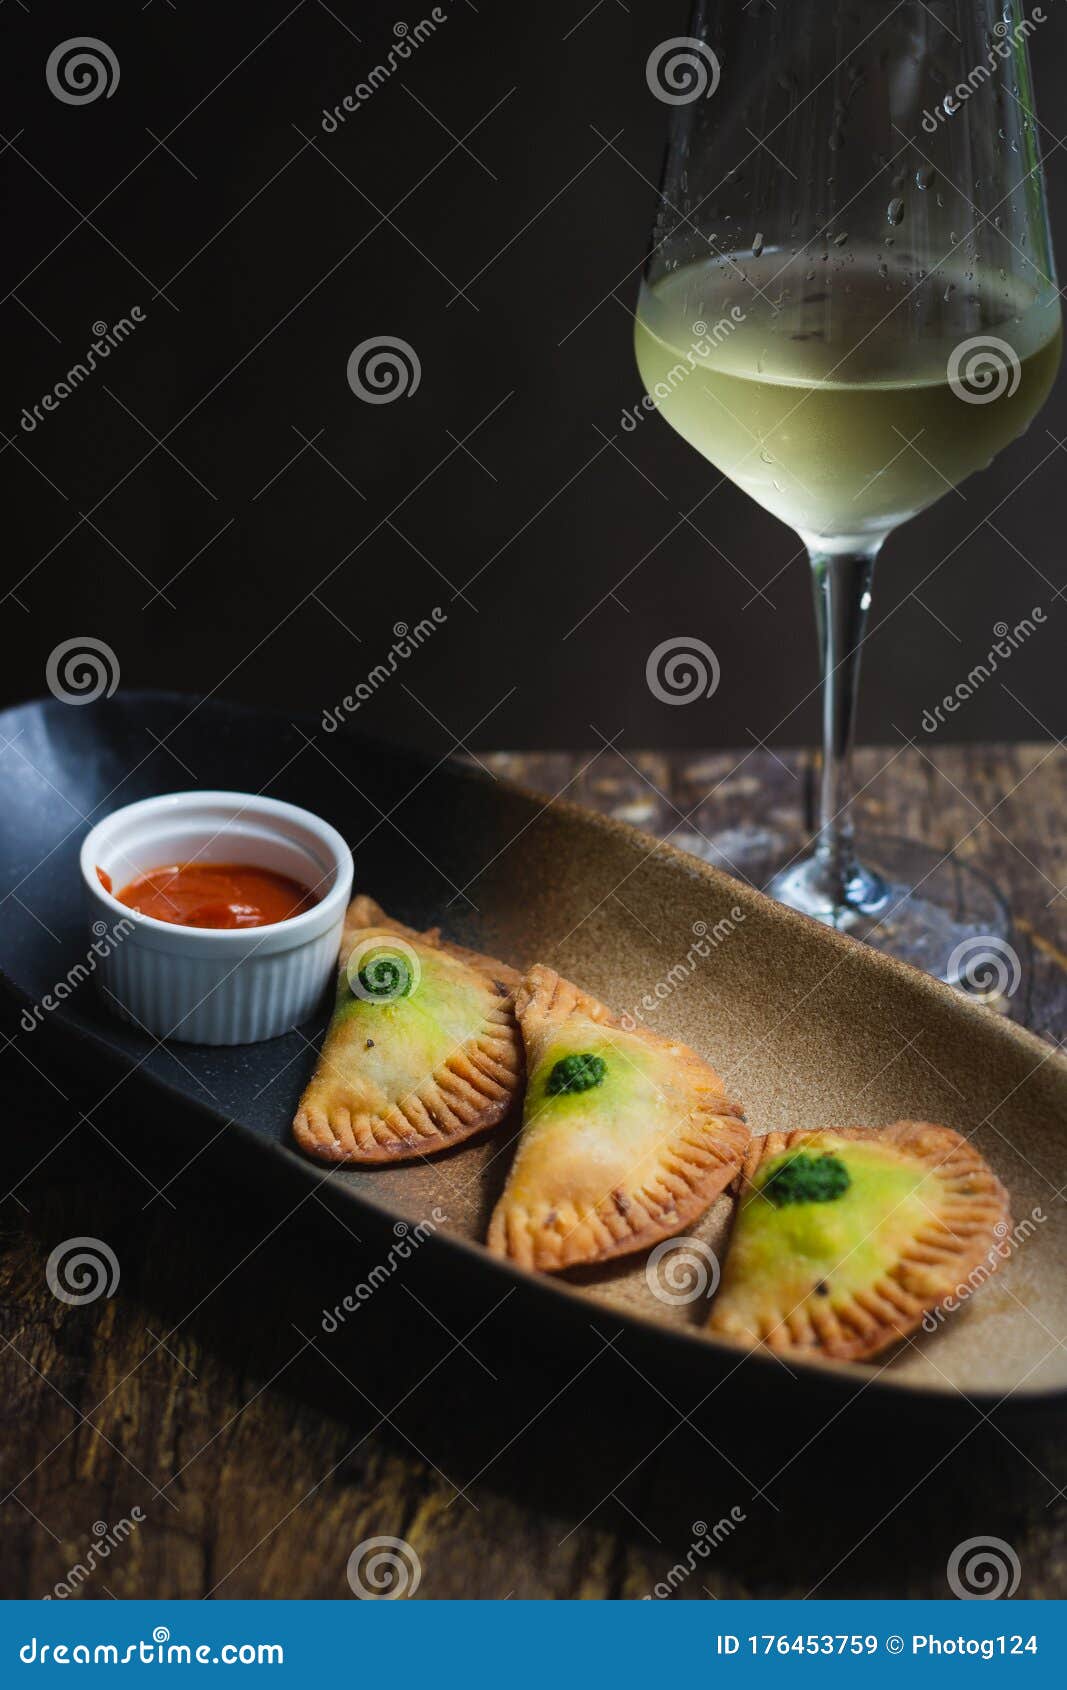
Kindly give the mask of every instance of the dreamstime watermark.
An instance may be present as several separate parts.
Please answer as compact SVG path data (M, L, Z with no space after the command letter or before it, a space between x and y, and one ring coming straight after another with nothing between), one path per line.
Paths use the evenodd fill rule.
M323 710L322 727L324 732L333 733L342 725L348 715L352 714L371 698L396 672L401 663L409 659L420 646L447 621L447 613L439 606L435 606L429 616L410 626L402 621L393 626L394 642L385 661L376 665L357 686L353 693L346 695L334 709Z
M713 349L723 343L747 317L741 306L733 306L728 314L710 326L700 318L691 326L695 338L682 356L663 377L631 407L623 411L619 424L625 432L633 432L644 417L657 409L657 401L666 401L698 366L698 361L708 356Z
M653 695L661 702L673 705L687 705L699 699L710 698L717 690L720 680L720 665L716 654L706 642L693 636L676 636L663 641L650 652L645 666L646 682Z
M949 357L946 368L949 387L955 396L968 404L983 405L1014 395L1020 385L1022 374L1021 362L1015 348L998 336L984 334L968 338L955 347Z
M361 1541L352 1552L346 1565L346 1576L353 1594L362 1600L413 1598L421 1582L422 1574L421 1561L415 1549L405 1539L388 1536L378 1536Z
M104 1521L96 1521L92 1528L92 1536L83 1559L76 1562L41 1600L65 1599L75 1595L101 1563L108 1559L146 1518L140 1506L133 1506L128 1517L124 1517L113 1526Z
M19 1648L19 1659L23 1664L49 1666L83 1665L102 1667L132 1664L149 1666L154 1665L285 1665L284 1645L276 1643L172 1643L170 1628L159 1624L153 1628L151 1637L120 1644L113 1642L63 1642L39 1641L35 1635Z
M717 56L707 43L694 36L665 39L652 50L646 64L646 82L653 95L663 103L674 106L688 105L701 98L710 98L716 91L721 77L721 67Z
M993 41L985 60L980 62L971 70L966 78L945 94L932 111L924 109L921 128L929 135L936 134L940 125L950 121L970 98L998 73L998 64L1010 59L1015 48L1026 41L1038 25L1046 21L1046 15L1039 6L1035 6L1030 17L1013 26L1003 19L997 21L992 28Z
M107 643L90 636L76 636L60 643L51 651L46 664L46 682L52 695L62 703L79 706L91 703L104 696L110 698L117 689L120 678L120 667L116 653Z
M97 368L99 363L109 357L114 349L123 343L146 319L146 314L139 305L132 305L128 314L110 325L101 318L91 324L94 338L85 354L31 407L24 407L20 419L20 425L24 432L31 433L45 420L46 414L56 411L65 399L71 397Z
M651 1251L645 1266L646 1285L657 1300L674 1307L688 1305L703 1297L710 1299L718 1287L721 1269L716 1254L706 1242L695 1237L684 1236L665 1239Z
M659 1581L642 1600L666 1599L697 1570L698 1566L747 1519L747 1514L736 1504L729 1512L709 1527L704 1520L696 1520L692 1525L693 1540L684 1561L675 1564L663 1580Z
M943 1298L938 1308L925 1312L922 1321L922 1329L928 1333L936 1333L947 1316L964 1306L977 1291L986 1283L1002 1262L1010 1258L1014 1251L1030 1238L1047 1218L1040 1206L1035 1206L1030 1215L1018 1222L1010 1230L1007 1221L998 1222L994 1228L996 1241L991 1247L986 1256L954 1290Z
M363 1280L331 1310L323 1309L320 1324L323 1331L331 1335L337 1331L348 1315L356 1312L385 1283L449 1217L436 1205L431 1211L431 1218L412 1227L402 1220L394 1224L394 1242L383 1261L378 1263Z
M346 976L350 993L361 1001L381 1005L397 1002L414 994L421 980L421 964L416 950L402 939L391 935L387 937L375 936L365 938L354 946L345 963Z
M1006 662L1047 619L1044 608L1035 607L1012 628L1002 620L993 625L995 641L986 657L974 666L966 677L932 709L924 710L921 725L929 735L945 724L946 714L954 715L963 703L967 702L982 685L996 674L1001 662Z
M684 958L674 964L649 992L645 993L639 1003L621 1015L621 1026L628 1031L634 1031L638 1023L657 1013L664 1003L693 977L700 962L734 933L746 918L745 913L739 906L734 906L727 917L723 917L712 926L702 920L694 922L691 929L694 939Z
M421 380L421 363L413 347L405 340L390 335L377 335L362 341L350 354L346 370L347 379L352 392L365 403L377 405L388 404L401 397L412 398L417 391Z
M118 59L110 46L101 40L90 37L77 37L66 40L54 48L47 59L45 71L46 84L55 98L66 104L83 105L91 103L102 97L111 98L118 86L120 75Z
M57 1300L72 1306L79 1306L93 1302L104 1296L111 1298L117 1289L120 1277L120 1267L116 1255L104 1241L93 1237L74 1237L63 1241L53 1249L48 1258L45 1271L48 1287Z
M1000 1537L972 1537L957 1545L950 1556L946 1568L947 1581L955 1596L962 1600L995 1600L1014 1595L1021 1578L1021 1564L1015 1549Z
M61 979L32 1006L25 1008L20 1017L20 1025L28 1034L42 1024L46 1016L61 1006L77 989L81 984L95 973L98 963L106 959L135 928L135 924L123 916L111 928L102 918L93 922L92 931L95 937L84 958L75 963Z
M955 947L948 960L945 977L950 984L970 997L986 1004L1013 997L1021 982L1022 970L1020 958L1012 946L1000 935L970 935Z
M393 25L395 41L382 62L375 65L361 82L333 108L322 108L321 129L328 134L336 133L341 124L370 100L375 92L391 78L436 31L449 17L440 5L435 5L428 16L412 26L401 20Z

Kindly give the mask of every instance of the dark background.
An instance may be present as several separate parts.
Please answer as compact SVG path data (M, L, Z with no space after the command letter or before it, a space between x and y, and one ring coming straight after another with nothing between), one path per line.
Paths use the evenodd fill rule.
M395 623L415 624L439 605L448 620L359 715L360 727L442 751L452 742L525 747L595 744L598 731L632 745L798 743L815 737L814 656L806 574L792 534L726 484L684 522L714 474L657 416L624 434L620 413L640 398L630 324L668 116L644 81L651 46L686 27L685 4L450 0L447 22L332 135L320 120L431 7L276 0L225 6L166 0L122 8L14 4L3 8L4 347L3 500L13 518L5 558L3 703L43 691L47 657L60 640L91 634L115 648L124 685L158 685L330 709L389 653ZM1062 383L1031 431L992 467L890 540L880 569L860 731L883 742L919 732L921 716L989 651L993 626L1043 606L1049 619L1006 678L982 689L942 733L974 739L1042 738L1067 732L1061 666L1065 403ZM722 686L709 704L678 710L651 697L643 673L651 646L680 633L706 639L722 661ZM80 107L59 103L44 82L50 49L77 34L102 35L121 64L114 95ZM418 392L386 406L360 403L345 380L351 349L379 333L407 339L422 363ZM1054 7L1033 48L1056 229L1067 227L1067 164L1058 133L1066 28ZM76 393L28 434L18 420L89 347L95 321L114 322L136 304L147 320Z

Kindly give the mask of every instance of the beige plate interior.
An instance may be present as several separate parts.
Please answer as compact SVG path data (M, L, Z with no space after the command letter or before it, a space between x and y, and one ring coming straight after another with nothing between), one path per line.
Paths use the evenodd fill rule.
M1024 1237L992 1280L934 1334L898 1348L882 1377L931 1390L1029 1395L1067 1388L1067 1207L1057 1193L1067 1180L1067 1065L1050 1046L931 978L798 916L715 870L626 826L558 801L552 805L517 788L471 777L464 826L481 830L487 867L471 888L478 915L459 902L438 912L445 934L515 963L547 962L621 1011L638 1009L649 992L662 1000L647 1024L684 1040L712 1062L745 1105L752 1131L884 1124L903 1118L933 1120L972 1137L1010 1193L1013 1224L1029 1221ZM439 1204L451 1230L480 1243L507 1168L516 1118L487 1139L430 1162L334 1175L413 1221ZM642 1255L602 1269L562 1276L596 1302L690 1331L699 1344L708 1303L668 1307L647 1289ZM721 1251L732 1205L724 1197L693 1232ZM685 963L697 931L712 934L720 922L733 928L690 973Z

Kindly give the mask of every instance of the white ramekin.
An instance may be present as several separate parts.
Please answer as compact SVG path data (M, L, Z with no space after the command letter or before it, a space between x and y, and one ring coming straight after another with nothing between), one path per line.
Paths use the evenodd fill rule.
M143 800L112 813L92 829L81 847L80 862L94 938L95 976L110 1007L155 1038L214 1045L236 1045L269 1039L299 1024L314 1011L334 973L353 876L352 854L340 833L305 809L265 797L226 791L190 791ZM103 869L117 891L147 869L193 860L250 864L292 876L320 894L315 907L286 921L257 929L212 930L169 924L133 911L104 889L96 870Z

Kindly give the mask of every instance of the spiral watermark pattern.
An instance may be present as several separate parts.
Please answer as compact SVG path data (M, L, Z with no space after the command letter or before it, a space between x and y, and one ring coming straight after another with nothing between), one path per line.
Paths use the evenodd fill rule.
M673 705L686 705L703 698L710 698L719 686L721 672L717 656L706 642L691 636L678 636L663 641L653 649L646 662L646 681L650 691L661 702Z
M379 1536L364 1540L353 1550L347 1562L346 1577L354 1595L363 1600L413 1598L421 1582L422 1568L419 1556L406 1540L389 1536Z
M705 42L692 36L667 39L653 49L646 63L646 81L651 92L663 103L674 106L687 105L701 98L710 98L716 91L722 70L716 54Z
M76 705L90 704L103 696L110 698L119 686L120 668L116 652L107 644L91 636L76 636L62 642L52 650L46 664L46 682L53 696L62 703Z
M349 988L354 996L364 1002L386 1005L411 996L417 990L421 976L421 964L417 953L412 946L399 938L378 936L366 938L354 947L346 963L346 972Z
M1021 1563L1015 1550L1003 1539L994 1536L970 1538L957 1545L949 1558L946 1569L948 1583L955 1596L962 1600L994 1600L1013 1596L1021 1580Z
M663 1241L654 1248L647 1259L645 1273L647 1286L657 1299L670 1306L688 1305L702 1297L711 1298L719 1285L720 1265L714 1251L702 1240L692 1237L675 1237Z
M386 404L403 397L412 398L417 391L421 380L421 363L413 347L404 340L394 336L378 335L362 342L352 351L347 364L347 379L352 392L364 402L377 405Z
M980 335L968 339L954 349L948 360L947 373L950 388L957 397L969 404L986 404L1017 392L1021 379L1021 362L1013 347L1001 338L990 335Z
M104 1241L91 1237L75 1237L63 1241L52 1250L46 1264L46 1281L53 1295L61 1302L75 1306L91 1303L103 1296L112 1297L118 1286L120 1275L119 1263L113 1251Z
M969 996L985 1002L1014 996L1021 982L1022 968L1019 956L1007 941L996 935L972 935L958 944L949 957L946 974L949 983Z
M119 84L120 68L115 52L103 41L90 37L76 37L63 42L53 49L47 60L45 73L47 86L55 98L68 105L86 105L102 97L111 98Z

